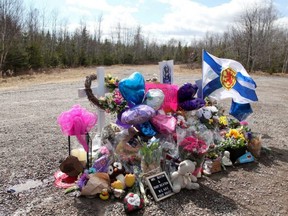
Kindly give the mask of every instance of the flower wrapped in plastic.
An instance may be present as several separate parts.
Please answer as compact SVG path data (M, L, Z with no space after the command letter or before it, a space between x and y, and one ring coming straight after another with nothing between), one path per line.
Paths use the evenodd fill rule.
M197 162L198 168L201 163L202 163L207 152L209 147L204 140L193 135L183 139L179 144L178 149L179 147L179 155L182 160L190 159L191 160Z
M142 146L139 151L141 156L141 168L143 173L145 174L149 173L149 175L155 174L160 171L160 164L162 153L162 149L160 145L159 139L157 139L154 137L153 136L147 143L140 140Z
M117 77L113 77L111 76L113 75L109 74L104 78L105 84L105 85L109 90L109 92L113 92L117 87L118 89L119 79Z
M205 124L208 129L214 129L219 121L218 113L218 109L214 106L206 106L197 110L196 114L199 119L201 123Z
M127 105L127 103L125 99L122 96L119 90L119 89L116 88L113 92L109 93L106 93L104 97L100 97L99 99L99 103L102 108L108 113L110 113L114 114L115 113L119 113L123 111Z

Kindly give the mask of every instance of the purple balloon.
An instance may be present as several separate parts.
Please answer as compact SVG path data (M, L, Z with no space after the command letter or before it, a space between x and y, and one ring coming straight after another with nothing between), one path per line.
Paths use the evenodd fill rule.
M151 118L156 114L154 109L147 105L144 105L142 104L129 109L122 114L121 118L121 122L125 124L135 125L140 124L141 124L147 121Z
M125 129L127 129L131 127L131 125L130 124L126 124L122 122L121 123L121 119L123 112L124 112L129 109L125 109L125 110L117 114L117 117L116 124Z

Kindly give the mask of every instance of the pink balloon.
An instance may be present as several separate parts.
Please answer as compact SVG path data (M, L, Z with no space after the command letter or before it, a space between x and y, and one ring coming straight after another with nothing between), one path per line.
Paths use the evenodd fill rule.
M152 124L156 129L159 133L168 134L173 133L175 131L177 120L173 116L163 115L157 115L153 117L152 118L150 121Z

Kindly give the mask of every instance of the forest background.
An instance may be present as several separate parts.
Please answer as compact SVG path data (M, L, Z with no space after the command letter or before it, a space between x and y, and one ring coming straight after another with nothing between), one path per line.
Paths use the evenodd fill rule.
M85 22L79 19L80 26L72 31L68 30L67 23L59 21L55 13L48 14L45 10L31 6L27 9L22 0L0 0L0 76L16 76L32 70L39 73L50 68L67 68L85 66L124 64L147 64L156 63L163 60L173 59L176 64L186 64L188 68L201 67L201 54L203 49L218 57L234 59L242 63L248 72L261 71L269 73L288 73L288 26L277 25L276 21L280 15L273 1L264 1L260 4L244 8L240 16L235 17L235 22L221 34L207 32L204 38L192 40L188 43L172 38L163 42L145 35L141 26L131 27L121 23L115 23L115 27L111 28L111 33L108 37L103 35L103 14L99 15L93 31L89 31Z

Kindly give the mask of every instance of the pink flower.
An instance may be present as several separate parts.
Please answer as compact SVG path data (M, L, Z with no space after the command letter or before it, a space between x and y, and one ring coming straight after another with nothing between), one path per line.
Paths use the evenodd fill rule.
M101 154L105 155L105 154L109 155L109 151L106 146L102 146L102 148L101 146L99 150Z
M246 121L242 121L241 120L240 125L247 126L248 124L248 122Z
M208 147L204 141L200 139L198 139L194 137L190 136L191 137L187 137L178 145L183 148L183 150L187 152L187 153L198 154L203 154L207 152Z
M184 147L184 151L185 150L189 152L193 152L193 145L187 145Z

